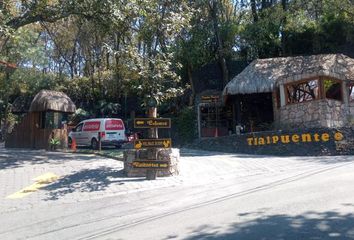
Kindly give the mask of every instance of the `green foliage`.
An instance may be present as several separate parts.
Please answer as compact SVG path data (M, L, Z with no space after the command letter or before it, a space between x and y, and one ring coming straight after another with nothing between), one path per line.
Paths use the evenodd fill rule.
M61 143L60 139L56 138L51 138L49 142L49 145L51 150L55 150L59 147Z
M50 144L52 147L56 147L60 145L61 142L60 139L56 138L51 138L50 140Z
M37 70L32 68L31 69L21 68L16 71L12 74L10 79L11 83L11 88L14 94L26 94L34 96L36 94L42 89L57 90L61 84L57 78L52 74L44 74Z
M197 136L196 129L196 113L193 107L186 107L179 113L177 118L176 121L178 132L178 137L181 143L184 144L192 142Z
M81 108L77 108L79 109L76 109L75 113L70 116L70 119L69 123L73 125L75 125L82 121L86 119L88 119L91 114L91 113L88 112Z
M93 0L71 1L60 0L52 1L15 1L5 0L0 3L0 60L15 63L20 67L8 79L4 71L0 72L0 99L3 103L1 117L5 116L13 100L20 95L34 96L40 89L50 89L63 91L69 95L77 105L90 111L90 115L117 113L124 96L136 96L140 99L152 96L158 99L160 106L168 104L170 100L182 94L189 85L193 89L192 72L202 66L220 58L250 60L260 57L264 58L295 55L340 52L346 49L354 55L354 5L352 0L264 1L255 0L256 8L252 9L249 1L214 0L206 1L169 0L165 1L153 0L137 0L105 1Z
M95 111L100 114L95 114L98 115L101 117L112 117L112 115L117 114L121 107L120 104L111 102L108 102L104 100L100 100L95 106Z
M284 16L284 12L280 6L276 6L263 10L259 15L259 20L256 22L248 22L245 26L243 30L240 34L241 38L246 44L240 47L248 50L247 58L250 59L270 57L274 57L279 56L281 45L280 31L281 31L282 20Z

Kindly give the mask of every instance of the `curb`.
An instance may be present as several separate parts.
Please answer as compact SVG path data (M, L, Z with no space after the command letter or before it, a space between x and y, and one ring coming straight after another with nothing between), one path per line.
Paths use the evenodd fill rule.
M68 150L70 151L63 151L63 153L80 154L85 154L87 155L92 154L98 156L100 156L113 159L121 161L123 161L123 156L121 157L111 156L111 155L100 152L95 151L91 150L87 151L74 151Z

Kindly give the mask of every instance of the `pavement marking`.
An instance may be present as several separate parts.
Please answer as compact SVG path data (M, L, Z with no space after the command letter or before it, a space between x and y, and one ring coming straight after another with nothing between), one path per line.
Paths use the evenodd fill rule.
M51 172L49 172L32 179L36 182L35 183L27 187L26 187L19 191L7 196L6 198L9 199L17 199L22 198L44 187L57 180L59 177L55 174Z

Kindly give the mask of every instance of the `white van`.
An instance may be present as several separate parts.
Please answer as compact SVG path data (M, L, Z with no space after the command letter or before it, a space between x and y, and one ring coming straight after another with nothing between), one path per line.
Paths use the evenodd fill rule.
M99 143L99 133L101 138L101 145L104 146L109 145L116 146L118 149L123 143L127 142L127 138L125 132L125 128L124 124L122 120L117 118L99 118L93 119L85 120L81 122L69 133L68 139L69 147L71 144L74 138L77 145L86 146L90 146L94 149L98 149Z

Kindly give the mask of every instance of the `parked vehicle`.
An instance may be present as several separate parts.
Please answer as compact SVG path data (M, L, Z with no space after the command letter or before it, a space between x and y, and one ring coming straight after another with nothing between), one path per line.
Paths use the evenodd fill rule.
M125 132L125 128L124 124L122 120L117 118L99 118L97 119L93 119L85 120L79 123L69 134L68 142L70 146L74 138L77 145L86 146L90 146L94 149L98 149L99 145L99 140L101 140L101 145L104 146L110 145L119 148L128 141Z

